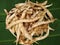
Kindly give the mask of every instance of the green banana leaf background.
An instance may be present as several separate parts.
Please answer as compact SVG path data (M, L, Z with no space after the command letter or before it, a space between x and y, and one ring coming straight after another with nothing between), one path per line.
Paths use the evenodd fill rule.
M6 15L4 11L4 9L7 9L8 11L13 8L16 3L21 3L26 1L24 0L0 0L0 45L15 45L15 40L16 38L9 32L10 31L6 29L5 22ZM35 44L32 45L60 45L60 0L47 0L49 5L50 4L52 3L53 5L52 6L48 8L51 12L56 19L57 17L57 20L53 23L49 25L54 29L56 29L54 31L50 31L50 35L45 39L37 42L40 44L33 43ZM44 2L46 0L30 0L34 2L36 1L40 2Z

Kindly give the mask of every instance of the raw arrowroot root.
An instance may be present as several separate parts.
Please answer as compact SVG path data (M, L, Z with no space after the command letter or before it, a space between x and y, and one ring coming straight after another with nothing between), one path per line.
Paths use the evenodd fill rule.
M48 37L49 33L50 30L54 30L49 26L49 24L54 22L55 20L51 13L50 12L47 8L51 6L53 4L47 5L46 6L47 2L48 1L46 1L42 3L40 3L36 1L36 3L32 2L28 0L29 1L25 1L25 3L19 3L15 5L15 8L11 9L8 13L6 9L4 9L5 13L7 14L6 21L6 29L8 29L13 35L14 36L16 37L16 44L19 44L17 43L25 45L30 45L35 42L39 40L42 40Z

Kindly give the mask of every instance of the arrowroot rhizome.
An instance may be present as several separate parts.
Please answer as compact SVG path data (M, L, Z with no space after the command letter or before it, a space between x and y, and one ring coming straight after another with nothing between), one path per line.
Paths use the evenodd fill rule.
M16 6L9 11L9 13L5 8L4 10L7 15L6 18L6 29L8 29L13 35L14 36L16 37L16 42L15 40L16 44L20 43L19 44L27 45L31 45L35 42L39 40L42 40L48 37L49 33L50 30L54 30L49 26L49 24L54 22L56 19L52 16L51 12L47 9L48 7L52 6L52 4L48 5L47 6L47 1L46 1L42 3L40 3L36 1L36 3L32 2L28 0L29 1L25 1L25 3L19 3L14 5Z

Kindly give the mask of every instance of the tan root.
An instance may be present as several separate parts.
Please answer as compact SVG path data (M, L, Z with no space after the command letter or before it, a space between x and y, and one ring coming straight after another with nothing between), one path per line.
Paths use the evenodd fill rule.
M47 8L48 7L49 7L53 4L47 5L47 1L46 1L42 3L40 3L36 1L36 3L34 3L28 0L29 1L25 1L25 3L19 3L15 5L15 8L14 8L8 12L5 8L4 10L7 15L6 20L6 29L8 29L16 38L16 44L19 44L17 43L25 45L30 45L35 42L39 40L42 40L46 38L47 36L48 38L49 32L50 30L54 30L48 25L51 23L55 21L55 20L51 13Z

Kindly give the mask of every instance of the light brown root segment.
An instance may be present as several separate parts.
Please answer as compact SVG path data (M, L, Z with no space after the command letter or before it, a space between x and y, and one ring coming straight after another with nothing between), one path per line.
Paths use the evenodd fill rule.
M24 2L26 3L19 3L15 5L15 8L11 9L8 13L6 9L4 9L5 12L7 16L6 17L6 29L8 29L12 34L12 35L16 37L16 45L19 43L19 44L28 45L32 45L34 42L38 44L36 41L41 40L42 40L48 37L50 30L55 30L53 29L49 26L49 24L54 22L55 20L51 13L47 8L51 6L52 6L52 4L48 5L47 6L47 1L46 1L42 3L40 3L36 1L36 3L32 2L29 0L27 1Z

